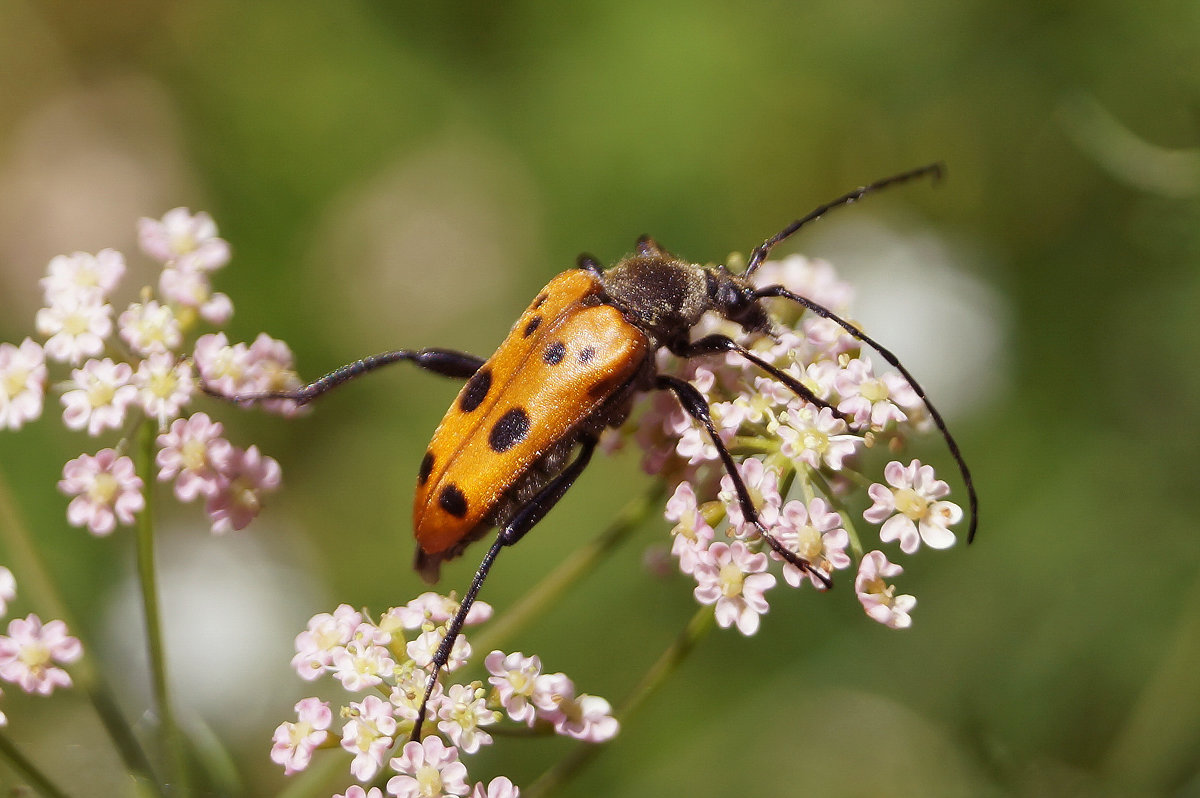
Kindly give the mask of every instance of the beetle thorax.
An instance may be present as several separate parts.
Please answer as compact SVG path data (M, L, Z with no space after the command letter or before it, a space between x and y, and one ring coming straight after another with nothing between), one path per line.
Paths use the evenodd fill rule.
M646 332L654 346L670 346L675 342L686 341L690 330L712 305L708 295L706 271L700 266L662 255L637 255L625 258L603 274L604 288L613 305L620 309L630 322Z

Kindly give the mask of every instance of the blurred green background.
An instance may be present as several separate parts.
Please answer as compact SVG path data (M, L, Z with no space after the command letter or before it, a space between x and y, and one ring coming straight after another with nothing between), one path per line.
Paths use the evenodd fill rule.
M977 479L983 508L977 545L911 559L899 586L919 597L912 630L895 633L865 619L847 582L827 596L777 591L760 635L713 634L565 795L1200 795L1200 545L1196 475L1200 270L1200 4L1193 2L579 2L449 3L0 1L0 341L32 335L39 277L53 254L115 246L137 264L126 291L152 273L134 247L134 220L181 205L211 211L236 254L215 282L236 304L230 337L245 341L264 330L289 342L309 377L376 350L437 345L489 353L536 290L584 250L613 262L644 232L699 263L746 250L816 204L864 182L938 159L950 168L941 187L907 186L843 211L800 235L790 249L828 257L857 284L865 327L895 349L943 402ZM267 756L271 731L311 689L288 670L292 637L312 614L345 602L383 610L422 589L411 569L410 485L426 441L456 387L402 366L338 392L298 423L208 405L242 446L254 442L283 463L286 484L254 526L226 539L210 540L200 510L162 497L164 581L177 689L193 727L203 723L227 748L246 795L275 794L286 781ZM130 717L149 725L131 579L132 534L101 541L67 525L55 484L65 460L103 445L58 429L54 399L41 423L0 437L0 472L38 538L88 644L100 652ZM689 581L650 577L639 561L668 528L652 520L631 545L511 644L574 676L583 689L619 701L694 610ZM501 559L482 597L502 609L651 483L631 451L597 461L551 518ZM78 795L122 794L116 757L78 696L26 702L6 688L9 733ZM570 746L554 741L504 744L472 761L473 776L502 773L526 784ZM475 553L445 569L443 589L466 587ZM931 440L917 451L950 473L947 454ZM351 783L341 771L326 785L330 795ZM40 611L23 594L14 611Z

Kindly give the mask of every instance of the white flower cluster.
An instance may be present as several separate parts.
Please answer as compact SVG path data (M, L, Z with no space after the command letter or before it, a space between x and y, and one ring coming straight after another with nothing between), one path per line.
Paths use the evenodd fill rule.
M561 673L544 673L538 656L492 651L485 660L490 688L478 680L445 686L438 682L426 708L424 723L434 725L439 733L408 742L394 752L401 740L410 737L423 701L434 656L460 603L455 598L428 592L401 607L390 609L375 623L347 604L313 617L297 639L293 666L305 681L329 674L351 693L366 693L360 700L349 701L341 709L341 747L352 755L350 774L362 784L388 772L387 793L398 796L444 795L513 798L519 793L506 777L468 787L460 754L472 754L495 741L486 729L507 718L513 723L590 742L601 742L614 737L619 728L605 699L577 692L571 679ZM297 720L279 725L270 757L290 774L307 768L314 751L329 739L334 713L328 702L309 697L296 704ZM456 638L445 672L460 670L473 654L464 634ZM468 627L491 618L491 606L476 601L465 619ZM357 785L344 796L372 796Z
M809 398L768 376L737 353L694 358L677 365L665 354L659 366L681 371L707 400L719 439L736 460L740 487L726 471L712 438L668 394L659 396L634 433L644 452L644 467L651 473L672 475L679 481L664 514L674 525L672 551L682 572L694 578L696 600L714 607L718 625L754 635L769 607L765 593L778 583L770 561L780 562L783 579L794 588L807 582L823 590L836 572L858 562L855 590L868 616L895 629L909 626L915 600L884 581L903 571L879 550L867 552L851 520L852 486L871 482L856 470L863 449L883 445L899 452L908 436L929 426L925 406L912 385L898 372L877 373L861 342L831 320L808 315L782 320L772 335L749 339L736 324L710 314L693 333L693 340L716 332L734 338L808 389ZM874 503L862 516L871 523L881 524L880 542L898 541L904 554L913 554L923 542L931 548L946 548L956 541L949 527L962 519L962 509L945 499L950 489L929 467L914 459L908 466L894 460L883 470L886 484L872 483L867 492ZM764 263L753 279L758 286L780 285L844 315L851 289L837 279L828 263L792 256L781 261ZM757 514L757 524L746 518L740 486L745 488Z

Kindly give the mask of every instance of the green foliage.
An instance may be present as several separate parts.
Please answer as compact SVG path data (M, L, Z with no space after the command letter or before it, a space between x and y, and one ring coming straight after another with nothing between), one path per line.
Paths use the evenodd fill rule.
M804 211L858 184L937 159L948 163L948 179L935 190L912 186L842 213L940 237L965 254L956 265L1000 294L1010 322L995 390L951 420L976 476L982 503L978 545L916 564L902 577L920 598L912 631L895 633L807 596L779 601L756 639L715 635L584 776L571 795L815 793L820 795L1145 794L1195 789L1200 704L1195 698L1200 550L1195 483L1200 185L1166 196L1131 180L1142 153L1096 149L1078 99L1087 98L1139 140L1196 158L1200 19L1195 4L933 2L920 4L744 2L467 3L140 1L118 14L103 4L10 0L0 11L0 340L31 333L37 276L54 253L129 245L133 219L185 204L212 212L235 255L216 283L237 305L233 331L247 341L261 329L289 341L306 376L385 348L445 345L487 354L535 291L583 250L613 262L643 233L701 263L748 249ZM286 485L254 534L305 582L300 618L344 602L381 609L415 596L408 492L428 435L456 388L428 375L402 369L348 387L300 422L244 417L232 421L283 463ZM525 639L603 695L621 696L690 615L690 585L646 577L631 551L597 573ZM44 428L0 435L0 471L54 551L51 562L91 639L104 635L104 601L125 577L112 548L67 525L53 487L60 465L91 442ZM598 461L553 516L499 564L482 597L503 608L647 483L633 456ZM251 795L274 793L285 781L267 757L270 733L296 698L277 693L249 719L208 718L226 737ZM130 156L139 178L96 192L109 170L44 185L52 201L29 196L46 167L33 136L75 123L60 156L94 168ZM468 584L472 554L445 570L443 588ZM542 761L503 763L516 782L533 780ZM819 256L817 229L788 247ZM666 523L647 528L638 542L664 542ZM178 537L208 534L180 513Z

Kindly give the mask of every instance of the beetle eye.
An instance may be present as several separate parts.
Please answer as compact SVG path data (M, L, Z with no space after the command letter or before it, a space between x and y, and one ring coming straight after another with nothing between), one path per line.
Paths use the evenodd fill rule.
M750 313L755 306L754 298L751 292L733 284L728 284L722 287L721 300L725 315L731 319L740 322Z

